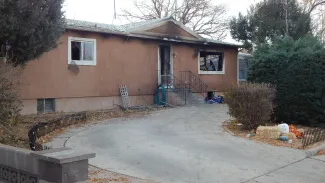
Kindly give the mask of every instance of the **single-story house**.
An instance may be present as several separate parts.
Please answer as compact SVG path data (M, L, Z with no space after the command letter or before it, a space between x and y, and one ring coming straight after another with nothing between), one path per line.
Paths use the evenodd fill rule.
M40 59L29 62L24 70L20 97L23 103L22 114L35 114L39 112L73 112L105 109L109 109L120 103L120 85L126 85L131 105L153 104L153 96L158 85L163 85L171 88L176 92L181 85L191 88L192 92L203 93L209 91L221 92L238 81L238 45L204 38L170 17L154 20L117 26L76 20L67 20L67 29L58 41L58 47L44 54Z

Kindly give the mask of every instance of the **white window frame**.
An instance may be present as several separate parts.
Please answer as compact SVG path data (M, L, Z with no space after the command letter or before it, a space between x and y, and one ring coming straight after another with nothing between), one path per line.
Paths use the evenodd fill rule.
M69 37L68 40L68 64L71 64L72 61L77 65L97 66L96 65L96 51L97 53L96 44L96 39L83 38L75 37ZM94 60L72 60L72 55L71 50L71 43L72 41L85 42L93 42L94 44L94 51L93 56L94 54ZM83 46L81 43L82 47L84 47ZM80 48L82 49L84 48Z
M245 59L245 57L249 57L253 56L251 54L243 53L238 52L237 59L237 81L240 82L244 82L248 80L246 79L240 79L239 76L239 69L240 71L239 67L240 63L239 65L240 61L240 58ZM248 72L248 67L247 70Z
M198 53L198 74L203 75L224 75L225 73L225 56L224 52L205 50L200 50ZM223 70L221 71L201 71L200 68L200 52L208 52L223 53Z

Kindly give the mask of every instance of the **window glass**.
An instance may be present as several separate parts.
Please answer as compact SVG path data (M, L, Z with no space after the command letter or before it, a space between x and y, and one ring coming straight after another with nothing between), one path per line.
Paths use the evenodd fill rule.
M239 61L239 79L241 80L245 80L247 79L248 65L248 60L243 58L240 58Z
M223 55L222 53L204 52L200 52L200 71L223 71L223 63L224 65Z
M93 64L90 62L94 62L95 64L96 56L95 52L96 44L95 46L96 41L92 39L75 38L71 38L68 40L72 41L70 43L69 53L70 57L69 59L69 63L70 65L71 61L77 61L75 62L78 66L78 64L84 65L83 64L87 65L88 64Z
M55 99L45 99L44 110L46 112L54 112L55 110Z
M37 99L37 112L55 112L55 99Z
M76 61L81 60L81 42L73 41L71 41L71 53L72 57L71 59Z
M37 99L37 112L44 112L44 99Z
M92 42L83 42L83 60L86 60L90 61L94 60L94 43Z

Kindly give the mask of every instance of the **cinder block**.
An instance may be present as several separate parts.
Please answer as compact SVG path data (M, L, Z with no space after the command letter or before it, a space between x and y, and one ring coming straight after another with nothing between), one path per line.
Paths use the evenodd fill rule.
M51 162L40 160L39 163L39 178L43 180L45 180L49 182L62 183L73 183L86 182L88 179L88 160L85 160L74 162L63 164L58 164Z
M62 148L58 149L53 149L45 151L32 153L32 156L38 159L39 171L39 176L42 180L50 182L61 183L74 183L87 182L88 178L88 159L95 157L95 153L90 153L82 152L67 148Z

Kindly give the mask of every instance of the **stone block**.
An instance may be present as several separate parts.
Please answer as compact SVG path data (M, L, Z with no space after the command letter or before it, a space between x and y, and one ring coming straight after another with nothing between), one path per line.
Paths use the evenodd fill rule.
M63 181L64 183L71 182L80 182L87 181L88 179L88 158L87 160L83 160L69 163L65 164L62 165L62 169Z
M67 148L60 148L58 149L53 149L45 151L38 152L32 153L32 156L39 160L38 164L39 166L39 177L44 183L44 181L60 183L72 183L87 182L88 176L88 159L95 157L95 153L87 153Z
M62 183L69 183L86 182L88 179L88 160L84 160L73 162L63 164L59 164L42 160L40 160L39 163L39 178L43 180L45 180L49 182Z

